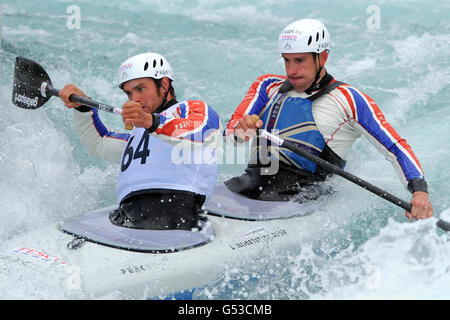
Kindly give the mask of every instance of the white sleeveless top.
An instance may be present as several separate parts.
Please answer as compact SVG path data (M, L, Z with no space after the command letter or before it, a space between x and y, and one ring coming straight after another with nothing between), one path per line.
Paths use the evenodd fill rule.
M204 195L208 198L216 182L218 173L218 166L215 157L215 150L208 147L198 148L185 143L172 144L148 134L144 128L135 128L123 152L118 179L117 190L117 199L119 203L130 193L136 191L150 189L171 189L188 191Z

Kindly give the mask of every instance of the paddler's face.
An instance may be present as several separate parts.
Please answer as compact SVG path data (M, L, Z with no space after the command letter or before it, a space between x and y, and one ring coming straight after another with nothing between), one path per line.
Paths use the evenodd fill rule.
M309 88L312 84L319 69L319 63L324 66L328 54L324 52L320 55L319 60L311 53L286 53L282 54L285 64L286 74L291 84L295 90L299 92L303 92Z
M163 98L162 87L158 88L154 80L150 78L138 78L125 82L123 86L123 90L127 95L129 100L132 101L137 102L141 104L145 112L152 113L161 105Z

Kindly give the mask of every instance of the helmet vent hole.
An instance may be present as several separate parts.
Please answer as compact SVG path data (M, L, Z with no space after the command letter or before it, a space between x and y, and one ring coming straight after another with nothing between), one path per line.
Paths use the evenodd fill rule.
M316 42L318 42L319 38L319 32L317 32L316 37Z
M153 68L155 68L157 64L156 60L153 60Z
M323 30L322 33L322 37L324 40L325 36L325 30Z
M310 36L308 42L308 46L311 44L312 40L312 36Z
M163 65L163 60L161 58L160 63L161 68Z
M144 66L144 71L146 71L147 70L149 65L147 61Z

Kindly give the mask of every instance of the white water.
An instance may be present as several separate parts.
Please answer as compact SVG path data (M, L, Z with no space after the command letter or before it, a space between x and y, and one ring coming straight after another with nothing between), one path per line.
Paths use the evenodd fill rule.
M165 54L175 70L175 88L180 98L203 99L216 108L225 123L255 78L264 73L283 73L283 66L276 51L276 39L281 29L292 20L303 17L320 18L326 23L332 36L333 45L327 70L338 79L357 86L374 98L392 125L410 143L424 169L436 215L431 220L409 223L402 210L338 177L331 181L337 192L328 199L325 212L305 218L298 226L301 254L281 253L269 260L230 270L212 287L196 292L196 298L289 299L450 299L449 235L435 227L436 219L449 205L448 183L450 176L450 125L449 57L450 27L448 21L449 3L444 1L433 2L433 7L420 1L377 1L381 15L380 29L370 30L367 25L367 2L355 1L347 5L326 1L320 6L314 1L297 2L195 1L77 1L81 11L81 29L67 29L67 1L32 2L2 0L2 36L0 102L0 207L2 214L0 229L1 249L25 233L59 221L66 217L114 203L117 167L90 156L81 146L72 126L71 113L54 97L41 109L32 111L19 109L10 102L14 58L20 54L42 63L57 88L74 81L94 99L118 106L126 100L115 85L115 68L127 57L150 49ZM366 140L360 139L348 157L350 172L407 200L411 197L401 184L392 167ZM32 275L9 274L0 278L0 298L39 299L65 298L60 281L49 283ZM221 179L240 174L242 166L221 166ZM121 129L120 118L105 113L104 118L112 128ZM117 291L103 298L126 298Z

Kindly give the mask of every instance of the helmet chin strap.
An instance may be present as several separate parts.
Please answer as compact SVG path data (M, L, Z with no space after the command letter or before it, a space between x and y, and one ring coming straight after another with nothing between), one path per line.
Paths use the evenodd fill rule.
M320 61L319 56L317 56L319 61L319 68L315 76L315 78L311 85L308 89L305 90L305 93L309 95L313 92L310 91L317 89L318 87L318 81L320 77L321 72L323 68L320 64Z
M167 102L167 98L169 91L170 90L166 90L161 104L160 105L156 110L156 111L154 112L159 113L165 110L164 106L165 106Z

